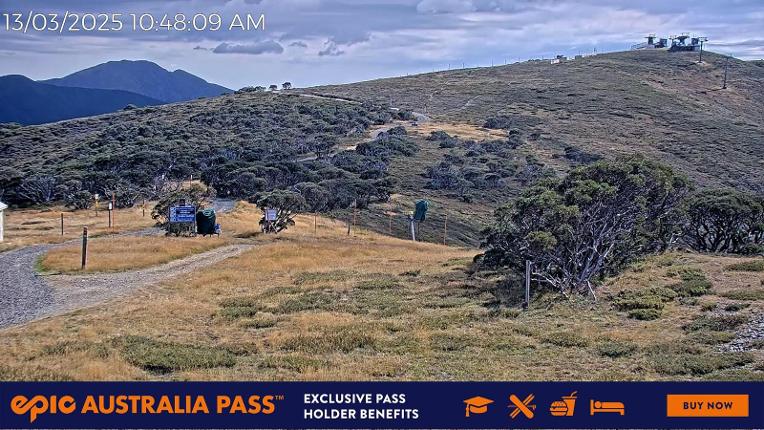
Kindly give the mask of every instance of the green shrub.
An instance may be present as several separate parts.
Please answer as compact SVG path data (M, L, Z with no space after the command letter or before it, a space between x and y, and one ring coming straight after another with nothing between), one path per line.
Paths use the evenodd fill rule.
M756 301L760 300L764 300L764 289L738 289L725 292L720 294L722 296L734 300Z
M231 367L235 365L236 359L235 355L224 349L164 342L158 341L142 336L125 336L118 339L117 342L126 361L131 364L151 372L166 373L202 368Z
M681 297L698 297L704 295L712 288L712 284L700 270L694 269L684 270L681 276L682 281L669 287L677 293Z
M720 315L702 315L689 324L684 327L685 330L690 331L698 331L702 330L713 331L728 331L733 330L747 321L747 317L737 314L728 315L722 314Z
M640 320L654 320L660 318L661 314L661 309L635 309L628 312L629 318Z
M649 309L660 310L664 307L666 302L672 301L678 294L671 289L660 287L651 287L653 288L638 290L624 290L619 292L613 300L613 304L616 309L623 311L628 311L642 309Z
M727 332L721 331L697 331L692 334L691 339L696 342L703 344L710 345L715 345L728 343L735 338L735 334Z

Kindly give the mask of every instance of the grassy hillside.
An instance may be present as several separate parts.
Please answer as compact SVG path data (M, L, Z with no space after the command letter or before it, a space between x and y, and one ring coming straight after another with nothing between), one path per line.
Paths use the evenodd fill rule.
M93 193L156 197L166 182L195 176L214 186L220 195L243 198L264 190L287 188L312 193L311 211L328 212L336 218L351 219L356 203L355 223L400 237L408 236L406 216L416 200L425 198L433 202L428 221L421 226L419 238L441 243L447 227L447 243L475 246L492 211L535 180L550 174L561 174L576 165L623 154L642 153L668 164L691 177L699 186L727 186L764 194L764 69L752 63L730 59L728 89L720 90L725 58L710 52L699 65L696 55L646 51L605 54L555 65L540 61L498 67L450 71L301 90L331 98L300 97L294 92L283 94L241 92L214 98L136 110L42 126L0 129L0 198L24 204L12 191L27 178L42 175L56 176L56 186L73 181ZM388 106L426 113L432 121L393 120ZM381 143L369 144L376 132L390 129L402 125L407 135L386 136ZM429 139L431 133L443 130L455 138Z
M735 187L764 193L764 70L753 63L729 59L728 89L721 89L726 58L712 53L704 55L704 64L697 64L697 53L670 53L663 51L636 51L600 55L554 65L544 62L528 62L499 67L449 71L309 89L313 93L386 104L425 113L437 120L484 125L488 118L502 117L506 127L516 129L534 151L549 158L563 156L566 147L610 157L620 154L643 153L668 163L686 173L702 185Z
M534 287L534 300L528 312L519 311L520 287L498 274L469 275L468 268L474 250L403 241L363 231L347 238L343 224L321 219L318 235L314 235L313 218L304 216L284 236L266 238L249 252L196 273L194 277L175 280L120 300L117 306L96 307L0 331L0 347L4 352L0 380L74 379L79 380L510 380L675 380L704 379L761 380L764 376L763 342L745 335L755 332L764 304L764 273L759 260L672 253L648 259L608 282L600 291L600 301L566 300L555 294L544 295ZM702 290L688 289L689 279L704 286Z

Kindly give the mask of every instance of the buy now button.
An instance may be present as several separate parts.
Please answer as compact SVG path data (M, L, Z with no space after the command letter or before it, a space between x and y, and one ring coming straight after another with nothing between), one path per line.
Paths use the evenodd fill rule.
M669 394L667 397L667 417L749 417L749 396L740 394L704 394L700 395L696 394L689 395L685 394Z

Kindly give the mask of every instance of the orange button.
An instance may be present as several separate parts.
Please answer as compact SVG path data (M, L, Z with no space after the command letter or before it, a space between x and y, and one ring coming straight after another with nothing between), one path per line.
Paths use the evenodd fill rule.
M712 394L693 395L679 394L669 394L667 397L667 417L749 417L749 395Z

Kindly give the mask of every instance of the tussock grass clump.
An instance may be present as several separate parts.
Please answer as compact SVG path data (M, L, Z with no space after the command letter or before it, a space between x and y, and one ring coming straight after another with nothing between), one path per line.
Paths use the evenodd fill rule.
M500 318L504 318L513 319L518 317L522 314L522 310L517 308L496 307L491 310L489 314L490 317Z
M321 272L304 272L296 274L293 278L295 284L298 285L323 283L344 282L355 278L360 275L356 272L343 270L333 270L335 271Z
M750 370L746 368L733 368L729 369L724 369L704 376L704 379L715 381L733 381L756 382L764 382L764 372L754 370Z
M103 359L108 357L111 354L109 349L105 344L79 340L66 340L50 345L46 345L43 349L43 354L48 355L68 355L74 353L86 353L94 357Z
M551 332L544 335L540 340L544 343L564 347L583 347L588 346L589 343L587 339L582 337L575 333L570 331L558 331L556 332Z
M727 343L731 341L735 338L735 334L723 331L697 331L691 335L690 339L697 343L709 345L716 345L723 344Z
M400 283L394 278L384 278L368 280L360 282L356 285L356 289L367 290L396 289L401 287Z
M731 271L754 272L764 272L764 259L759 260L755 260L737 263L726 266L725 270Z
M708 331L731 331L743 324L749 320L744 315L734 314L729 315L725 314L720 314L718 315L701 315L692 322L683 327L687 331L699 331L703 330Z
M613 358L621 357L630 355L635 352L638 348L637 344L627 341L608 339L606 339L597 344L596 348L598 353L602 356Z
M246 296L244 297L234 297L225 299L220 302L221 309L219 314L229 319L233 319L253 317L264 308L257 297Z
M747 303L732 303L726 306L725 306L724 310L727 312L737 312L747 308L751 305Z
M38 366L8 367L0 364L0 381L22 381L26 382L39 381L51 382L52 381L70 381L75 380L70 375L57 369L51 369Z
M464 334L459 334L444 332L431 333L429 340L431 349L449 352L450 351L461 351L477 344L477 340L474 338Z
M457 308L463 306L472 302L469 298L465 297L449 295L432 295L425 297L423 305L424 307L432 309L440 309Z
M701 311L706 312L712 311L716 309L718 305L717 304L716 302L706 302L708 303L703 303L701 306Z
M712 283L708 280L703 272L697 269L685 269L681 274L682 281L669 287L681 297L698 297L706 294L712 287Z
M274 369L281 369L299 372L303 372L311 370L319 369L328 367L331 364L326 360L319 359L312 357L308 357L301 355L289 354L287 355L271 355L264 357L262 361L258 363L259 367Z
M336 330L319 333L301 334L287 338L281 344L281 350L319 354L337 352L348 353L358 349L366 349L373 350L377 344L377 338L368 333L363 332L361 328L344 327Z
M755 361L753 357L750 353L735 353L715 353L693 354L657 354L652 357L653 366L656 372L666 375L705 375L721 369L727 369L741 366Z
M202 346L197 346L157 341L143 336L125 336L120 338L116 342L127 362L150 372L163 373L196 369L235 366L236 358L234 354L224 349Z
M624 290L619 292L613 299L613 306L620 311L627 311L630 318L642 320L652 320L660 318L662 309L665 307L665 303L674 300L678 295L674 290L662 287L651 287L653 288L638 290Z
M245 328L258 329L270 328L276 326L278 322L278 318L271 314L265 313L260 313L251 319L245 320L241 322L241 326Z
M764 300L764 289L737 289L721 293L720 295L727 298L734 300L755 301Z
M417 277L421 274L421 270L409 270L411 271L406 271L401 273L400 276L411 277Z

